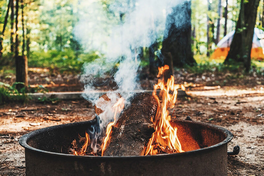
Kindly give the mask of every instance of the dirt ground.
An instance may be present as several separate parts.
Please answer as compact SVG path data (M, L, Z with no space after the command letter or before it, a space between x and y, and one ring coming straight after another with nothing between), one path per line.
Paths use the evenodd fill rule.
M200 96L198 91L188 91L191 96L183 98L179 98L176 104L176 107L171 110L172 115L179 119L185 119L188 115L195 121L199 121L218 125L226 128L234 134L234 138L229 144L228 150L231 151L235 145L239 145L241 149L240 153L236 156L228 156L228 175L264 175L264 170L263 166L264 160L264 94L240 94L240 96ZM73 101L60 101L56 104L44 104L36 103L5 105L1 107L0 114L0 175L25 175L25 164L24 149L18 143L18 139L24 134L37 129L49 126L88 120L94 117L94 109L92 104L85 100L77 100ZM208 93L221 91L220 90L208 91ZM206 91L200 91L201 93Z
M180 119L184 119L189 115L194 121L210 123L221 126L228 129L233 133L234 137L228 145L228 150L232 152L233 146L240 145L240 153L235 156L228 156L228 175L251 175L260 176L264 175L264 85L264 78L253 74L240 80L235 77L231 78L230 74L225 74L214 76L207 74L195 75L176 71L176 79L181 80L178 82L192 82L192 85L188 88L186 92L188 96L179 98L174 108L170 110L171 116ZM24 149L19 145L18 140L22 135L34 130L50 126L89 120L93 118L95 113L93 105L85 100L65 100L59 101L54 104L50 103L46 104L31 101L24 104L10 104L0 105L0 175L25 175L25 162ZM50 85L50 91L78 91L83 89L82 85L78 80L80 76L70 76L57 74L52 76L48 72L42 73L31 72L30 77L31 85L43 84ZM156 80L148 78L143 75L141 79L141 84L144 89L151 89ZM98 86L98 90L104 90L108 88L110 80L100 80L97 82L104 82ZM13 78L7 76L6 82L11 83ZM200 86L193 86L193 84L200 84ZM35 80L33 79L39 79L39 82Z

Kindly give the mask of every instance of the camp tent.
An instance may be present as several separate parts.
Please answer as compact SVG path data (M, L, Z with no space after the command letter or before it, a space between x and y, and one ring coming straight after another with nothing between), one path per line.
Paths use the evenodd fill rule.
M264 55L263 51L264 47L264 31L261 30L257 28L254 28L254 33L252 43L251 58L257 60L264 60ZM222 39L221 39L217 45L217 47L213 53L211 57L213 59L218 59L220 58L225 59L229 51L230 47L235 31L233 31L229 33Z

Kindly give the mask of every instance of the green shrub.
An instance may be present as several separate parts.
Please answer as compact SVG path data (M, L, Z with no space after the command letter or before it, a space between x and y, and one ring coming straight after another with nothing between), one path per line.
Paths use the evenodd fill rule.
M7 84L0 82L0 104L8 103L13 102L26 102L29 98L26 93L26 88L22 88L20 91L15 88L17 84L24 84L19 82L14 83L11 87L9 84Z
M214 72L212 71L224 72L228 71L229 72L235 73L239 72L244 71L244 67L243 67L242 63L238 63L231 60L229 64L230 65L227 65L223 64L224 60L225 59L219 60L213 60L208 58L208 57L201 55L197 55L195 56L194 56L197 63L197 65L195 66L189 67L191 66L186 66L186 67L190 72L194 73L201 74L205 72ZM253 67L257 70L255 71L259 74L264 72L263 71L264 62L257 62L253 60L251 62L252 67Z
M65 71L80 72L84 63L93 61L98 58L99 58L99 53L97 52L83 53L82 54L75 52L70 49L69 49L62 51L52 50L45 52L44 51L40 52L33 52L30 57L28 61L29 67L47 67L53 69L58 68L61 72Z

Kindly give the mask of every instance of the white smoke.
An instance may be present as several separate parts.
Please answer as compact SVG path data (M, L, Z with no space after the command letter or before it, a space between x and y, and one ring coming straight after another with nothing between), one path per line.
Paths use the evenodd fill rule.
M116 102L117 102L120 97L118 94L112 92L108 92L107 95L107 97L110 99L107 101L103 98L102 97L96 100L96 104L97 108L101 109L102 111L101 115L100 113L100 119L101 117L102 121L100 124L100 129L102 129L111 121L114 116L115 111L114 111L113 107Z
M108 97L102 97L98 98L95 102L97 108L101 110L101 113L99 114L100 118L100 122L99 124L100 130L100 134L95 134L95 139L94 137L91 141L91 148L92 148L94 153L97 153L100 148L100 147L98 144L98 140L101 136L101 134L109 122L112 121L115 115L115 110L113 107L118 100L119 100L120 96L119 94L113 92L109 92L105 95ZM120 113L118 110L116 113L116 118L118 118L120 114Z
M115 73L114 78L119 88L118 90L124 99L128 99L134 94L128 93L140 87L137 82L137 72L140 62L138 59L137 49L141 47L147 47L154 43L158 37L164 34L166 19L166 15L172 12L173 9L177 4L185 2L182 0L115 0L108 6L99 1L78 0L80 4L79 15L79 21L74 30L74 34L86 50L97 50L103 53L104 57L92 63L89 63L84 66L85 71L81 79L85 84L85 93L82 95L91 102L96 103L99 97L94 94L90 94L93 89L92 83L95 76L99 76L102 77L105 72L112 68L115 64L119 63L118 71ZM114 116L104 115L102 118L102 124L106 124ZM103 107L106 111L104 112L111 112L107 106ZM107 104L112 107L112 102ZM176 26L178 26L181 22L180 20ZM113 96L113 100L117 99ZM108 15L106 9L108 9Z

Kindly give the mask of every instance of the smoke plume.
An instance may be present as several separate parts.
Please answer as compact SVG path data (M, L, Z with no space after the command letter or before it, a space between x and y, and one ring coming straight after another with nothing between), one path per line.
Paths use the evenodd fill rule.
M83 0L79 0L79 21L74 30L74 34L83 46L86 51L96 50L103 54L101 59L99 59L92 63L87 63L84 67L84 72L81 79L85 84L85 92L83 95L86 99L94 103L102 100L98 100L98 95L91 93L94 89L93 84L94 77L104 77L106 72L118 64L118 69L113 76L118 86L118 90L109 93L109 97L112 97L111 102L116 100L117 94L114 92L118 92L127 100L133 95L131 91L141 88L137 82L137 72L140 66L139 53L139 47L147 47L154 43L158 37L163 36L166 28L165 24L169 24L166 20L166 16L172 12L173 8L179 4L185 2L182 0L117 0L113 1L108 5L96 0L91 1ZM106 114L100 116L102 121L102 125L105 125L113 117L108 106L112 106L112 103L108 103L101 109L104 109ZM181 19L179 14L180 21L174 20L176 26L180 25L184 19Z

